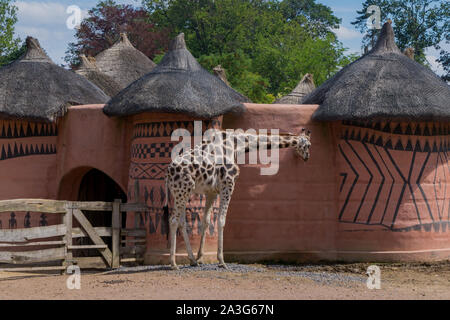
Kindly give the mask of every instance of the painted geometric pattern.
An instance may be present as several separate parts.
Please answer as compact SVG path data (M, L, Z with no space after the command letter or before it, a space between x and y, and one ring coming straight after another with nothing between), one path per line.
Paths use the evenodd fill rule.
M25 122L7 121L0 121L0 139L12 139L32 137L56 136L58 135L57 128L56 124L46 124Z
M166 137L170 137L174 130L181 128L186 129L190 132L193 132L194 128L194 124L193 121L171 121L167 122L143 123L134 125L134 129L133 138L145 138ZM208 120L203 122L203 129L217 128L220 127L220 122L217 120Z
M7 214L2 214L0 220L0 229L14 229L29 228L41 226L48 226L49 224L47 214L43 213L21 212L11 212Z
M349 123L344 121L341 133L341 141L338 147L341 165L340 202L339 221L347 223L382 226L394 231L426 230L445 231L450 230L450 169L448 161L448 148L450 147L447 124L377 123L373 124Z
M56 144L35 144L31 143L29 144L25 144L14 142L14 144L3 144L1 147L0 157L0 161L15 158L28 156L35 155L43 155L56 154Z
M167 196L171 197L165 193L164 180L167 168L171 161L171 152L174 146L178 144L177 142L170 142L170 138L174 130L181 128L187 129L191 134L194 130L194 121L166 121L168 122L140 123L134 126L134 141L131 148L131 162L129 174L130 179L128 195L130 200L139 199L145 202L149 207L146 212L138 212L138 222L141 227L148 226L149 234L167 236L169 228L163 217L163 206ZM202 216L206 200L203 195L198 196L193 196L187 206L186 211L187 230L189 234L200 234L201 222L200 217ZM218 206L214 205L211 217L211 226L209 232L213 236L216 225L218 210ZM220 122L216 120L203 121L202 127L203 131L212 128L220 128Z

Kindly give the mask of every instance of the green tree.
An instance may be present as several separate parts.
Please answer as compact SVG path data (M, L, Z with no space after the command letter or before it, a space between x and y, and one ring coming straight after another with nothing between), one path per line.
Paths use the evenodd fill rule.
M22 52L19 46L20 42L20 39L14 37L14 26L17 21L17 7L13 5L13 1L9 0L0 0L0 65L6 64L10 62L16 58Z
M285 0L281 1L265 0L143 0L143 5L149 13L150 19L157 27L170 29L172 36L181 32L185 32L185 39L190 50L203 66L211 71L216 64L221 64L227 71L228 80L233 87L256 102L272 102L279 93L286 93L292 90L305 73L313 73L319 85L350 60L345 57L345 50L330 29L338 27L340 20L332 14L331 9L312 0Z
M445 0L366 0L362 5L362 9L357 11L358 17L352 22L362 33L366 33L363 39L363 45L373 46L375 40L379 32L377 29L369 29L367 25L367 20L372 13L367 13L367 8L371 5L378 5L381 11L381 21L384 22L389 18L393 21L395 34L397 43L400 49L403 50L408 47L414 48L415 52L415 60L426 65L425 49L432 46L439 50L440 44L447 36L447 43L450 30L450 24L449 20L450 12L450 3ZM444 49L441 53L441 57L445 56L446 52Z

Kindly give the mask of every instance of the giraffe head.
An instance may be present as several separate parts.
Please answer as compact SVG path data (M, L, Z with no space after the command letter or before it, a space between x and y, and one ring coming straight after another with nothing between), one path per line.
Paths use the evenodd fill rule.
M305 128L303 128L301 133L298 137L298 142L295 150L298 156L300 156L306 163L310 157L310 152L311 140L310 142L311 136L311 132L309 129L307 132Z

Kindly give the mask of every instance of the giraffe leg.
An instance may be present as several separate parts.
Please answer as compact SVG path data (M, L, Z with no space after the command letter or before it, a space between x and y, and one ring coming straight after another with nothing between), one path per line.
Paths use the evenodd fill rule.
M228 268L224 261L223 250L223 235L224 229L226 222L226 217L229 205L234 187L234 183L229 182L222 189L220 193L220 206L219 213L218 236L218 253L219 267L223 268L228 269Z
M197 266L198 264L193 254L192 249L190 243L189 236L187 232L186 226L185 205L184 207L183 214L181 215L179 223L181 228L186 247L191 266Z
M197 257L197 261L199 264L203 264L204 250L205 240L206 236L206 232L210 224L211 218L211 214L213 207L214 202L217 196L216 194L207 194L206 197L206 203L204 211L204 213L202 221L201 234L201 238L200 245Z
M170 218L170 261L171 267L174 271L179 269L176 263L176 241L178 226L178 220L179 220L177 216L179 214L177 210L175 208L175 212L173 214Z

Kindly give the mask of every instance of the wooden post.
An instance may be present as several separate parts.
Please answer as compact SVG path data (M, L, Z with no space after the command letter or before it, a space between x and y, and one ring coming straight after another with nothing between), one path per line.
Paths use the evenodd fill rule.
M121 200L116 199L113 204L112 219L112 268L120 268L120 246L121 240L120 236L121 226L121 209L120 211Z
M66 228L66 234L63 239L64 239L65 245L65 259L63 265L67 268L71 265L73 264L73 258L72 249L69 247L73 245L72 235L73 213L73 203L68 201L65 205L66 212L63 219L63 223L65 224Z

